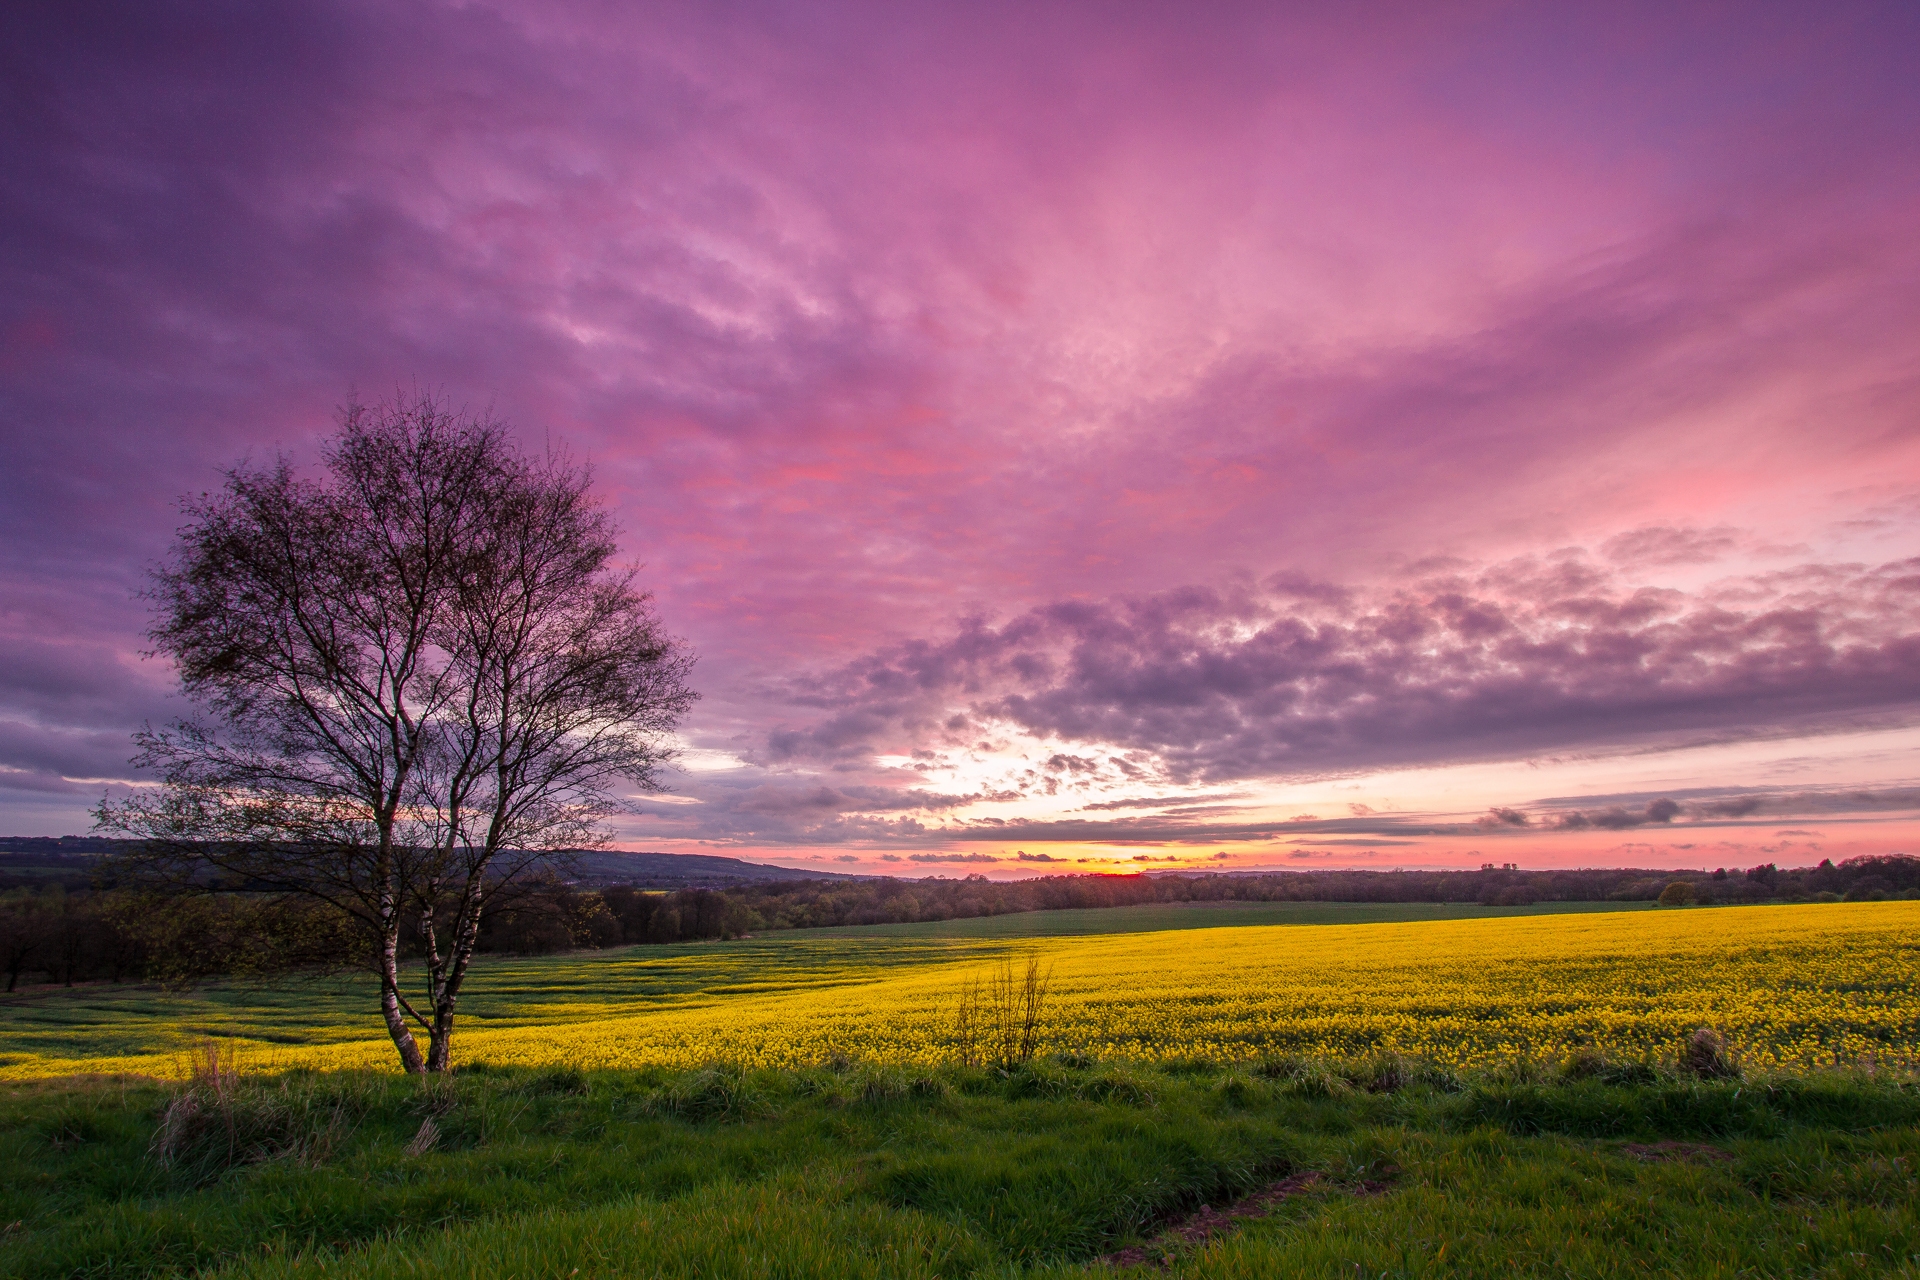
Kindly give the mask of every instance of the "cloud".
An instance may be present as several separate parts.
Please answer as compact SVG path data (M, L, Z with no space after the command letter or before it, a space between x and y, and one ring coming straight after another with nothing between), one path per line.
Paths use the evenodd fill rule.
M1666 824L1682 812L1681 807L1670 798L1662 797L1650 801L1640 812L1630 812L1619 805L1590 814L1577 811L1562 815L1556 825L1562 830L1581 830L1591 828L1610 830L1623 830L1651 823Z
M1003 860L983 853L915 853L908 855L908 860L919 863L970 863L991 864Z
M1023 850L1017 852L1016 859L1021 862L1036 863L1053 863L1067 861L1044 853L1031 853Z
M794 701L839 707L818 729L786 731L769 745L776 760L832 759L913 745L958 749L938 726L957 709L971 723L994 720L1040 740L1106 744L1108 751L1141 753L1175 782L1314 777L1552 751L1639 748L1712 735L1844 727L1865 718L1920 715L1920 559L1873 566L1819 564L1724 582L1700 594L1633 586L1581 559L1522 559L1417 579L1382 593L1303 613L1263 590L1182 589L1149 596L1050 604L996 625L971 620L945 642L898 645L793 685ZM1045 764L1054 775L1093 775L1118 756L1056 750Z
M1524 827L1530 824L1530 817L1526 814L1513 808L1493 807L1478 821L1479 825L1496 828L1501 826Z
M1762 807L1763 801L1758 796L1741 796L1733 799L1714 802L1700 806L1702 812L1717 816L1732 817L1743 817L1755 813Z
M1723 559L1739 546L1739 530L1723 526L1705 530L1670 526L1649 526L1613 536L1601 544L1601 553L1614 562L1635 567L1704 564Z

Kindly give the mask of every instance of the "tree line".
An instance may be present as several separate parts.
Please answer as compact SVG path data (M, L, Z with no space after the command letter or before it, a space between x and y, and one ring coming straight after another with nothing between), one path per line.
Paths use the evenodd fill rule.
M1674 871L1643 869L1525 870L1489 867L1476 871L1404 871L1334 870L1257 874L1062 875L996 883L976 874L960 880L795 882L737 887L714 894L743 909L748 931L943 920L1038 910L1114 907L1187 902L1290 902L1443 903L1520 906L1542 902L1655 901L1677 880L1692 885L1692 900L1699 904L1860 899L1920 894L1920 859L1898 855L1822 862L1816 867L1782 869L1770 864L1743 871ZM728 936L721 932L702 932L701 937Z
M1200 902L1314 902L1528 904L1563 901L1654 901L1682 882L1697 905L1920 897L1920 858L1893 855L1788 869L1767 864L1740 871L1579 870L1377 871L1337 870L1246 875L1073 875L994 883L979 875L957 880L800 881L662 893L632 886L584 887L548 875L499 892L479 918L476 952L530 954L736 938L788 929L973 918L1029 911ZM365 966L364 936L347 917L307 898L246 891L164 892L73 883L75 878L54 876L0 890L0 975L10 993L22 982L154 981L180 985L218 976L256 976ZM402 959L422 959L427 942L416 935L402 942Z

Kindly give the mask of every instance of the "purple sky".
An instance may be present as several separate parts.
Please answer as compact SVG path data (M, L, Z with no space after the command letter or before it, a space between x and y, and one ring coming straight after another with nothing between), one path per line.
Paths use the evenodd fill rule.
M1747 864L1920 848L1920 20L1913 5L1378 6L1343 17L1326 5L383 4L13 5L0 14L0 521L0 830L83 832L102 789L128 784L131 730L180 713L163 664L141 660L142 574L166 549L180 498L245 456L312 455L344 398L431 387L589 456L669 621L702 654L685 773L622 827L623 844L917 873L1188 865Z

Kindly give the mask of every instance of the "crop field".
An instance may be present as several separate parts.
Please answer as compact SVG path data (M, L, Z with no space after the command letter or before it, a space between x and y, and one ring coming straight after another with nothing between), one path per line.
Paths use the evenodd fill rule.
M1693 1027L1717 1027L1750 1069L1772 1071L1847 1065L1911 1066L1920 1050L1920 903L1890 902L1573 914L1369 924L1265 925L1063 937L847 936L851 931L486 964L470 989L455 1060L505 1067L688 1068L719 1062L750 1068L796 1067L842 1059L918 1068L955 1058L955 1011L962 991L1005 959L1037 956L1051 980L1039 1028L1039 1051L1113 1062L1249 1061L1281 1054L1352 1057L1386 1050L1461 1069L1520 1059L1554 1062L1586 1049L1619 1059L1661 1058ZM171 1075L188 1046L211 1035L233 1044L252 1068L388 1068L394 1055L372 1019L370 991L355 981L177 997L148 990L45 997L8 1006L2 1075L19 1079L92 1071Z
M824 937L997 938L1046 938L1258 925L1389 923L1562 914L1609 913L1652 909L1652 903L1555 902L1521 906L1491 906L1465 903L1240 902L1184 902L1133 906L1017 912L1004 915L928 922L847 926L804 930L798 936Z

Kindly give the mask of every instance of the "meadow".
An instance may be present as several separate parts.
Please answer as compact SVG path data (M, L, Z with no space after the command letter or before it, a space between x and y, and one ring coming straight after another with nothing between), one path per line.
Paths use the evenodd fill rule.
M993 920L859 929L482 964L453 1078L405 1079L368 1032L368 990L348 979L249 989L44 991L5 1006L7 1080L0 1084L0 1276L1074 1276L1163 1271L1189 1276L1920 1276L1920 1093L1911 1070L1920 1032L1920 904L1896 902L1407 919L1301 925L1226 909L1062 921L1044 937ZM954 1014L969 983L1033 956L1052 973L1033 1054L1024 1061L959 1063ZM1702 1025L1723 1033L1729 1052L1685 1047Z

